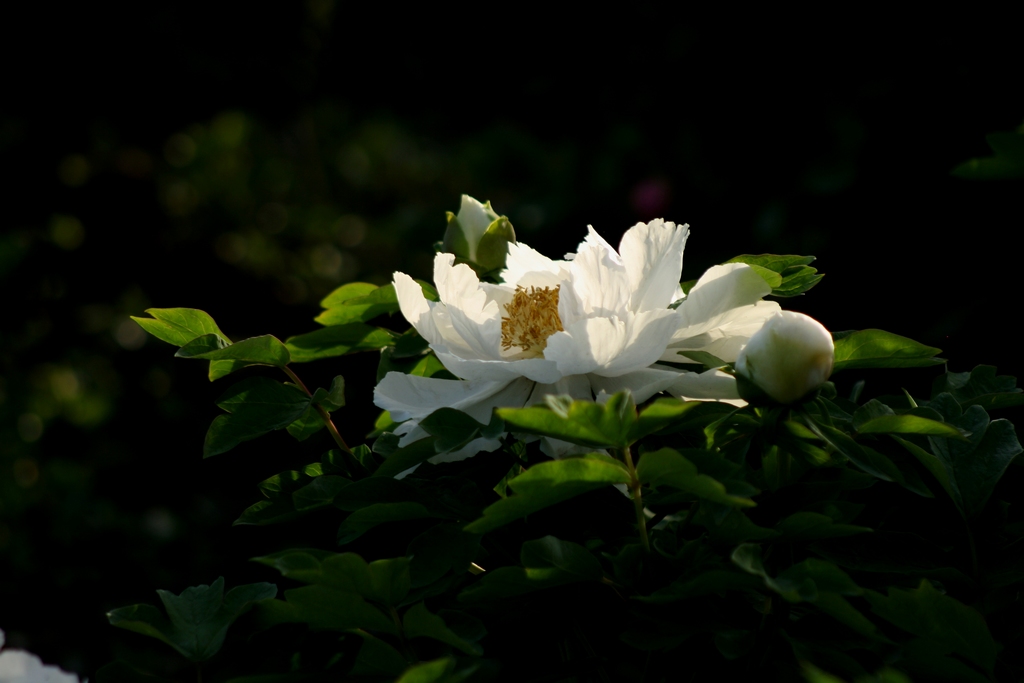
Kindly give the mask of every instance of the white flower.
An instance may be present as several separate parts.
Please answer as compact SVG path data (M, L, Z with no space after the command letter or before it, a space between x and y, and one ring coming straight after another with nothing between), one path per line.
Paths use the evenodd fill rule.
M752 382L774 400L784 404L793 403L821 386L831 374L834 361L834 345L831 335L825 327L811 317L797 312L783 311L768 319L760 331L753 335L747 345L740 353L735 365L736 372Z
M428 342L443 365L462 380L445 380L389 373L375 389L375 403L403 423L397 431L402 446L425 435L417 422L441 406L457 408L486 424L494 407L518 407L541 402L546 394L564 394L587 400L629 389L639 403L664 390L686 398L739 401L734 378L720 372L692 373L656 363L660 360L689 363L678 351L705 352L730 363L747 340L779 306L758 300L771 289L748 265L731 264L710 269L676 309L669 306L683 297L679 283L688 226L658 220L634 226L623 235L618 253L592 227L577 252L563 261L549 259L522 243L509 244L502 284L482 283L467 265L454 265L453 254L437 254L434 264L434 278L441 302L429 302L413 279L395 272L394 281L402 313ZM459 460L480 451L496 450L499 441L480 438L459 451L438 456L434 461ZM563 455L571 446L547 440L542 446L550 455Z
M65 672L56 666L44 665L36 655L21 650L3 649L0 653L0 683L80 683L76 675ZM5 639L4 632L0 629L0 648L4 647Z

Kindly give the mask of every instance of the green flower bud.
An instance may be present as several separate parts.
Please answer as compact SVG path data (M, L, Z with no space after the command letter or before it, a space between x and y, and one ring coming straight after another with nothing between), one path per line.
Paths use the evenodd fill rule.
M462 195L460 208L458 214L447 213L448 223L443 242L443 250L456 256L460 261L464 261L479 267L479 272L486 272L504 267L508 243L516 243L515 232L507 218L496 213L488 202L482 203L467 195Z

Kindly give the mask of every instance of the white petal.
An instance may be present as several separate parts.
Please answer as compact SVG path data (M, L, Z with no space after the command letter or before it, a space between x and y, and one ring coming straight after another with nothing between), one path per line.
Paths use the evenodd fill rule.
M731 309L752 304L771 293L771 288L755 271L746 264L735 263L710 267L701 277L679 307L683 320L683 326L697 325Z
M673 223L658 219L645 224L639 223L625 232L620 243L620 253L629 281L632 292L630 305L633 311L663 309L678 298L684 247L689 233L688 225L677 226Z
M616 317L596 317L582 319L569 324L564 331L555 333L548 339L544 354L546 359L555 361L560 373L565 376L586 374L595 371L609 363L622 351L629 339L629 327L627 322Z
M498 218L488 202L486 205L467 195L463 194L461 198L460 208L457 215L458 223L461 227L469 248L469 256L471 260L475 260L477 247L482 236L493 221Z
M440 362L451 372L457 376L466 380L501 380L506 381L523 377L539 382L555 382L564 374L559 370L555 361L541 358L514 360L488 360L466 359L453 354L442 346L433 347Z
M443 338L434 321L431 311L430 303L425 297L419 284L409 276L400 272L394 272L393 280L400 308L403 315L423 338L432 344L443 343Z
M641 403L649 399L656 394L669 388L679 377L681 370L655 365L615 377L607 377L591 374L590 379L593 389L598 395L597 399L600 403L602 391L606 396L630 389L636 403Z
M738 406L745 406L746 402L739 395L735 377L719 370L715 369L701 373L683 372L668 389L669 393L685 400L716 401Z
M529 406L543 403L547 395L569 395L575 400L593 400L593 394L589 377L585 375L573 375L562 378L555 383L536 383L525 405Z
M630 323L629 336L619 353L612 357L593 372L606 376L616 376L649 366L660 358L678 325L678 316L676 311L669 309L643 311L636 315Z
M458 450L439 454L428 459L430 463L452 462L466 459L480 452L491 452L501 447L501 440L481 437L471 441ZM397 427L394 433L401 436L397 446L404 447L429 435L415 420L410 420ZM420 465L415 465L395 475L394 479L403 479L417 469Z
M453 265L454 255L441 253L435 257L434 280L441 300L446 306L446 311L452 327L468 349L466 354L458 354L481 359L500 360L501 318L497 302L490 298L481 286L479 279L473 270L465 264Z
M576 256L569 266L572 288L582 304L585 314L605 317L622 316L629 310L631 288L625 267L615 250L590 226L588 236L580 246ZM570 322L563 320L563 326Z
M374 389L374 403L379 407L390 412L393 420L422 419L438 408L449 407L464 411L485 424L489 421L492 407L500 405L523 405L532 387L532 382L524 378L518 378L512 381L471 381L436 379L391 372Z
M779 306L773 302L761 302L760 298L770 293L771 289L763 279L746 264L727 264L710 268L700 279L679 307L680 324L661 359L678 363L679 357L676 352L683 349L702 350L724 337L741 336L744 344L752 332L748 328L755 327L777 311ZM730 357L718 356L731 363L739 350L727 346L718 349Z
M568 278L567 263L550 259L523 243L509 243L505 269L501 273L502 281L509 285L545 287L555 287L563 280Z
M467 459L481 452L492 452L499 449L502 444L500 440L481 437L471 441L466 445L460 449L439 454L430 458L428 462L435 464L447 462L454 462Z

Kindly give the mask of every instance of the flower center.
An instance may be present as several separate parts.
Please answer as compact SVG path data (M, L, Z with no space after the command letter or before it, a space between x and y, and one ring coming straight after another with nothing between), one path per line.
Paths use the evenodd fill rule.
M564 330L558 314L559 287L549 288L541 288L531 287L527 289L517 286L511 302L504 306L508 315L502 318L502 349L507 350L513 347L519 347L524 352L534 351L535 356L540 354L546 346L547 340L553 333Z

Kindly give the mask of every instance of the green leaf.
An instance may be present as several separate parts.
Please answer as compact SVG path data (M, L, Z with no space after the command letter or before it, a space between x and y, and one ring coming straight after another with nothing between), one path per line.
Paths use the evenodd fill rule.
M350 629L369 629L397 635L397 629L391 618L379 609L368 603L358 593L342 590L336 590L323 585L309 585L284 592L285 601L275 600L262 603L259 608L258 620L266 627L282 623L304 623L314 628L346 631Z
M874 624L851 605L843 596L860 596L865 592L843 571L831 563L811 558L790 567L774 579L767 573L762 561L760 547L752 544L743 544L736 548L731 558L735 564L751 574L762 577L765 585L789 602L809 602L825 613L866 637L878 640L886 640L878 631Z
M420 464L437 454L436 445L437 437L430 436L413 442L394 451L374 473L373 477L392 477Z
M576 577L576 580L602 580L603 572L600 563L586 548L578 544L562 540L550 535L539 539L526 542L522 545L520 559L525 567L533 569L557 569L565 573Z
M217 405L229 414L216 417L207 432L204 447L204 457L210 457L227 451L244 441L253 439L274 430L285 428L303 416L310 404L310 398L306 393L294 386L280 383L264 377L253 377L233 385L217 401Z
M433 639L454 647L469 655L478 656L482 655L483 651L481 647L475 643L464 640L448 628L443 618L434 614L430 613L422 601L407 610L403 617L403 628L407 638L425 637Z
M991 674L995 661L998 649L982 616L976 611L953 598L939 592L926 580L922 580L918 588L910 591L889 588L887 597L869 590L865 594L875 613L904 630L915 635L932 641L980 666Z
M776 524L775 530L782 534L782 540L793 541L819 540L828 538L841 537L872 531L870 528L845 524L837 524L830 517L818 513L805 511L792 514Z
M304 441L325 427L325 424L319 413L312 404L310 405L299 419L287 426L287 430L289 434L299 441Z
M208 334L196 338L181 347L175 355L178 357L190 358L198 356L202 354L221 350L231 345L216 334Z
M489 506L483 512L483 516L466 526L465 530L472 533L482 534L555 504L590 491L619 483L629 483L629 475L621 466L598 459L588 458L570 458L562 460L546 462L534 465L525 472L509 482L509 487L516 493Z
M621 392L610 397L606 403L602 404L591 401L573 401L567 396L546 396L547 407L535 406L524 408L499 408L496 412L506 423L509 430L547 436L585 446L599 448L609 447L624 448L630 444L630 435L637 421L635 406L631 393Z
M420 421L419 426L432 436L437 437L434 445L437 453L441 453L460 449L479 436L492 439L497 438L504 430L504 424L496 414L487 425L478 422L472 417L461 411L451 408L443 407L435 411Z
M216 335L210 334L196 339L179 349L175 356L186 358L195 358L207 360L228 361L245 364L260 364L281 367L287 366L291 359L288 349L277 339L269 334L251 338L226 346L222 346L222 340Z
M460 601L478 602L497 600L516 596L547 588L585 581L601 581L604 575L599 562L584 546L548 536L540 539L523 543L520 555L522 566L504 567L485 573L480 580L463 591L459 596Z
M372 562L368 565L371 582L371 591L367 597L387 606L399 605L411 589L410 562L408 558L402 557L391 559L383 559Z
M385 676L392 678L401 674L408 667L408 661L398 650L384 641L364 631L355 631L352 635L360 637L363 641L355 662L350 673L353 676Z
M684 401L673 398L659 398L646 406L640 413L629 434L628 441L635 442L643 437L679 423L705 403L701 401Z
M772 288L771 295L779 297L790 297L800 295L814 287L824 276L808 265L816 259L812 256L781 255L763 254L761 255L740 255L726 262L731 263L737 262L749 264Z
M288 338L284 344L290 353L292 362L300 363L365 351L377 350L393 345L398 335L388 330L359 323L331 326L316 331Z
M145 330L161 340L180 347L184 346L196 338L209 334L214 334L218 336L227 344L231 343L227 336L223 334L213 319L205 312L197 309L181 308L160 309L156 308L150 308L145 311L153 318L131 317Z
M962 432L954 426L916 415L906 414L902 415L888 415L876 417L861 424L857 429L859 434L918 434L965 440L967 439Z
M291 494L292 501L297 511L303 512L319 508L330 506L339 495L349 486L353 485L352 481L344 477L333 475L324 475L316 477L307 484Z
M345 385L344 376L338 375L332 381L330 389L326 390L319 388L313 393L312 404L321 406L328 412L332 412L345 406L345 394L344 396Z
M717 517L714 511L715 504L711 504L705 501L701 501L697 512L693 519L693 523L706 528L710 539L715 542L731 544L741 543L747 541L758 541L776 538L779 534L777 531L758 526L737 508L721 508L727 513L722 517Z
M373 593L372 581L369 565L356 553L337 553L316 549L290 549L262 557L253 558L253 561L275 568L285 577L310 584L321 585L336 590L355 593L366 598Z
M106 615L112 625L156 638L166 643L193 662L204 662L217 653L223 644L229 626L256 603L274 598L278 588L269 582L238 586L224 595L224 580L221 576L213 584L187 588L178 596L162 589L157 592L167 612L167 618L153 605L142 604L116 609Z
M959 491L954 489L951 474L942 460L930 452L909 441L894 435L892 438L909 452L931 473L955 503L959 498Z
M504 269L508 252L508 244L516 244L516 236L512 225L506 216L501 216L490 224L480 239L476 251L476 264L485 272Z
M459 525L443 523L435 526L413 539L407 549L407 554L410 558L410 571L412 588L422 587L439 580L450 571L457 573L463 573L476 556L480 546L480 536L463 531Z
M371 529L384 523L427 518L442 518L447 516L416 502L394 502L373 504L356 511L343 521L338 531L337 538L339 545L349 543L358 538Z
M1016 378L1011 376L997 376L995 366L979 365L969 372L959 373L948 372L935 379L932 388L932 397L944 393L950 393L964 409L972 405L979 405L987 410L1024 405L1024 392L1016 386Z
M929 347L907 338L877 329L833 333L835 348L835 361L832 372L849 369L925 367L943 363L945 359L935 358L941 349Z
M353 282L342 285L334 290L320 301L320 306L326 309L341 306L371 294L381 289L378 285L364 282Z
M959 409L948 394L941 394L930 403L930 407L945 410L948 422L970 434L967 441L957 441L928 436L930 448L945 467L948 477L948 488L953 500L965 518L971 518L982 510L999 480L1012 460L1024 450L1016 438L1014 424L1004 419L992 421L980 405L972 405L958 417L953 417Z
M644 453L640 458L637 468L637 475L640 482L656 487L669 486L692 494L716 503L736 507L752 507L757 504L748 498L730 495L723 484L704 474L699 473L697 467L677 451L668 448L664 448L657 451Z
M372 289L366 290L366 283L350 283L341 287L333 292L320 303L326 310L314 319L324 326L366 322L381 315L395 313L400 309L393 283L379 288L369 284ZM362 295L348 296L356 291L364 291ZM360 285L359 289L351 289L356 285Z
M416 664L408 668L402 676L394 683L461 683L469 679L480 666L475 663L456 671L456 660L450 657L446 657L428 662Z
M1019 179L1024 178L1024 133L1016 132L1001 132L987 135L986 139L990 147L996 154L991 157L974 158L955 167L952 171L952 175L971 180L996 180Z
M670 603L710 594L716 594L720 595L728 591L744 591L755 590L762 586L764 582L752 576L733 570L721 570L714 569L704 571L692 577L681 578L647 596L638 596L634 598L640 601L652 603Z
M885 481L895 482L905 484L906 480L899 467L883 454L855 441L848 435L837 429L824 425L807 422L808 426L826 441L863 471Z
M954 681L958 683L990 683L991 679L980 672L974 667L955 657L950 656L951 650L934 641L924 638L916 638L902 645L899 666L918 681ZM892 683L909 683L909 678L904 678Z

